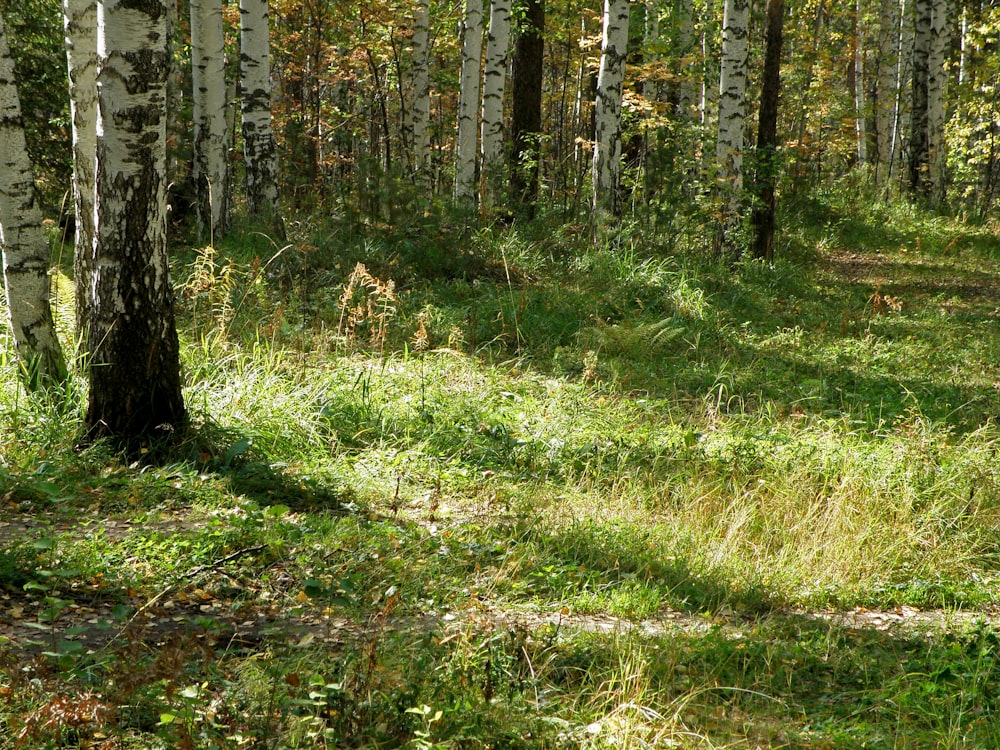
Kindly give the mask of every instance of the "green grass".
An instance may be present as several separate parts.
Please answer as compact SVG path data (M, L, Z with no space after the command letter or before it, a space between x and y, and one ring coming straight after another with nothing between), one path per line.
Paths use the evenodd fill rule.
M443 213L416 225L300 224L286 249L253 232L234 232L219 248L180 249L176 268L187 401L193 424L161 464L129 463L100 445L76 451L85 383L34 401L21 392L15 362L0 358L0 628L16 638L0 648L0 747L631 747L995 747L1000 675L993 656L999 632L987 616L1000 588L999 389L996 252L987 229L855 197L858 185L846 184L811 194L785 216L776 263L721 267L698 256L696 234L662 237L638 227L596 250L576 228L539 224L474 230ZM933 623L880 630L817 614L902 608L941 610ZM60 325L69 337L68 283L60 277Z

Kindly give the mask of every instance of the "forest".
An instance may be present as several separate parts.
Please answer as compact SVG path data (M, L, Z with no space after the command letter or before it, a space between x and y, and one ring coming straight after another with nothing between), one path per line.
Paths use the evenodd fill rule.
M0 216L6 324L0 332L0 749L623 748L1000 748L1000 207L1000 5L975 0L394 0L181 0L0 0Z

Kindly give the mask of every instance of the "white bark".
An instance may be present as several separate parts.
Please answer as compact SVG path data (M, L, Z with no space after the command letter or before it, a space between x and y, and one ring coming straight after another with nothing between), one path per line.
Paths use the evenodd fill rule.
M42 224L42 215L37 201L32 165L27 153L20 102L4 22L0 16L0 239L9 319L16 349L29 387L57 383L65 378L66 372L62 351L54 328L49 297L50 248Z
M224 41L221 0L191 0L190 4L194 141L193 177L197 198L197 215L200 229L207 226L213 236L222 236L228 228L229 218L228 204L227 133L227 108Z
M280 236L284 235L278 203L277 158L276 145L272 129L268 10L267 0L240 0L241 33L241 92L242 126L247 206L250 213L271 223Z
M897 78L898 82L893 132L891 159L892 171L890 175L894 180L902 180L907 166L905 156L911 124L911 111L912 97L910 93L913 67L913 52L915 41L915 32L913 20L913 0L901 0L900 11L900 29L898 67Z
M429 174L430 160L430 88L429 65L429 11L428 0L416 0L413 23L412 52L412 66L410 114L412 135L413 167L414 171L426 179Z
M480 100L482 40L482 0L466 0L466 8L461 31L462 56L458 110L458 133L456 147L456 170L455 199L461 202L475 202L476 178L478 115Z
M629 11L628 0L605 0L601 57L599 69L595 102L595 137L593 159L593 205L596 212L619 213L619 181L622 155L621 128L622 93L628 39Z
M724 10L717 145L716 150L717 176L726 196L726 206L727 224L739 219L743 176L744 128L746 105L748 32L749 0L725 0Z
M77 336L86 348L84 341L89 313L87 291L91 274L89 263L94 234L94 208L97 102L97 56L96 25L97 7L96 0L64 0L63 4L73 141L73 187L76 231L75 236L74 271L77 291L76 308Z
M165 178L166 132L165 95L170 55L164 0L147 0L138 4L125 0L103 0L98 6L98 94L96 222L89 359L90 390L87 423L91 436L110 435L129 441L136 436L160 434L185 418L180 388L178 345L173 313L173 295L169 277L166 238L167 211Z
M878 69L876 77L876 90L875 117L877 145L876 178L881 183L889 179L894 161L895 114L899 83L898 72L900 33L900 0L882 0L880 14L878 42Z
M511 0L492 0L483 79L482 96L481 151L482 156L481 169L488 179L494 179L501 163L503 139L503 105L508 59L510 28Z
M951 40L950 0L935 0L931 24L931 42L928 61L928 175L932 201L938 204L944 200L946 184L946 149L945 136L947 81L946 60Z

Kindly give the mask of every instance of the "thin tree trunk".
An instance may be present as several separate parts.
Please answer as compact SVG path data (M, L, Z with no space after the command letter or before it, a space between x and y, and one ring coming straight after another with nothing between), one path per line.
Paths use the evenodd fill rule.
M476 196L476 183L478 116L480 100L482 38L482 0L466 0L466 8L461 32L462 50L458 112L458 132L456 146L456 167L455 200L465 204L474 204Z
M148 0L138 5L120 0L106 0L98 5L99 117L97 147L97 194L93 292L88 365L90 384L86 425L89 440L106 436L133 453L150 440L164 438L186 421L181 389L179 354L166 245L165 146L165 89L170 55L164 0Z
M681 59L680 79L676 111L679 116L686 120L693 120L695 109L695 92L694 81L689 73L692 66L691 58L694 44L694 12L692 0L680 0L678 7L678 49Z
M9 322L26 385L30 389L57 384L65 380L67 372L60 344L55 332L49 298L50 247L42 225L42 215L38 203L31 162L27 152L21 106L4 21L0 16L0 165L0 238Z
M756 176L755 183L757 199L752 216L752 224L755 230L753 253L755 257L772 260L776 207L775 189L777 176L777 126L780 84L780 68L782 47L784 0L769 0L767 7L766 38L756 154Z
M225 58L221 0L191 0L190 5L194 134L193 139L194 150L192 176L194 181L199 232L207 227L212 237L223 237L229 226L229 189L228 184Z
M865 93L865 58L864 39L865 27L861 0L856 0L855 7L853 51L853 61L854 83L853 92L855 115L856 156L859 167L868 164L867 104Z
M723 193L723 218L717 242L717 249L722 256L732 259L738 258L741 251L737 244L736 234L742 219L743 160L747 75L749 0L726 0L725 4L720 82L719 117L716 159L718 181Z
M83 352L87 350L87 327L90 314L89 305L92 271L88 262L91 257L94 234L94 208L97 105L97 53L96 24L97 0L64 0L63 6L73 137L73 186L75 217L74 273L76 289L76 334Z
M946 143L945 138L947 81L946 60L951 41L950 0L935 0L933 10L930 32L931 40L928 62L928 184L932 205L939 205L944 202L946 190Z
M610 214L616 216L621 213L621 199L619 189L622 151L621 128L622 89L623 85L628 38L629 0L605 0L602 49L595 102L595 130L593 164L593 207L596 215Z
M277 172L277 150L272 128L268 6L267 0L240 0L241 36L241 90L242 128L247 205L249 213L264 220L280 239L284 239L284 227L280 212Z
M910 187L913 192L925 195L929 195L929 127L928 116L929 70L933 8L932 0L914 0L914 33L910 151L909 174Z
M511 0L492 0L483 80L482 103L481 147L482 158L481 167L487 186L487 195L496 193L503 149L503 104L508 56L510 29Z
M412 169L420 180L430 181L430 89L429 66L429 15L428 0L417 0L414 12L412 46L412 75L410 112L413 150Z
M515 47L513 66L513 88L511 126L511 188L514 200L526 217L530 219L535 215L538 192L540 148L539 140L542 124L542 112L541 105L543 76L545 7L544 0L526 0L523 10L523 21Z
M876 78L876 98L875 107L876 141L875 176L877 184L884 184L890 180L894 141L895 104L898 96L899 79L898 74L900 27L900 0L881 0L880 23L878 42L878 68Z

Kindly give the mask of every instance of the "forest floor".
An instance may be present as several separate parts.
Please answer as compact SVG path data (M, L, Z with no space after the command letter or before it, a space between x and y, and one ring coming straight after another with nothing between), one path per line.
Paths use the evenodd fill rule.
M466 230L457 224L368 230L301 223L288 251L277 255L257 232L235 233L217 248L192 248L175 258L190 429L161 451L127 459L100 445L77 450L82 381L48 400L25 397L13 362L0 361L0 718L0 748L569 748L899 748L1000 746L1000 425L1000 266L995 229L872 201L860 205L850 186L808 201L786 217L776 262L725 267L704 258L699 224L684 239L635 232L597 249L560 225ZM60 275L60 325L70 325L70 283Z

